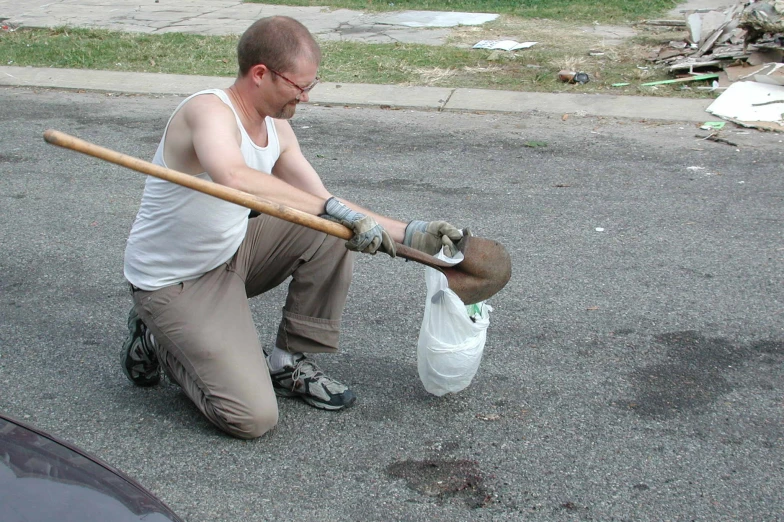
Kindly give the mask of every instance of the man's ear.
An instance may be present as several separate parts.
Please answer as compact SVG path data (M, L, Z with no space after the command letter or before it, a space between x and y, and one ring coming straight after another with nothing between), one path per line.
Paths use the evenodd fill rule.
M257 64L250 68L248 75L253 82L258 88L263 78L266 74L270 74L269 69L263 64Z

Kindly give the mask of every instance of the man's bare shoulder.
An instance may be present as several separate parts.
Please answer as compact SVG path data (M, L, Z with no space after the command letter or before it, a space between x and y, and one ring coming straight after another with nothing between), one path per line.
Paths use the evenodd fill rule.
M170 127L181 132L206 132L210 134L229 132L235 133L239 140L239 131L237 127L235 116L231 108L216 95L209 93L205 93L193 97L184 104L172 120Z
M298 146L297 138L289 121L284 119L272 119L275 126L282 151L293 145L294 146Z
M203 93L195 96L186 102L183 106L181 110L190 113L198 114L207 111L213 114L217 112L220 113L231 112L231 109L216 95L212 93Z

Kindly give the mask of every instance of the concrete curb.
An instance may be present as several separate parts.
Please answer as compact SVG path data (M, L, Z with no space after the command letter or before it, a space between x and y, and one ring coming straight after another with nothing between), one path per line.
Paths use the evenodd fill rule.
M535 111L558 114L573 113L596 116L669 121L702 122L711 118L705 110L714 100L561 93L538 93L453 88L331 83L324 83L314 90L310 98L311 103L360 106L383 106L445 111L524 113ZM123 93L128 94L187 95L206 88L226 88L233 83L234 77L221 77L46 68L0 66L0 86L19 87L31 87Z

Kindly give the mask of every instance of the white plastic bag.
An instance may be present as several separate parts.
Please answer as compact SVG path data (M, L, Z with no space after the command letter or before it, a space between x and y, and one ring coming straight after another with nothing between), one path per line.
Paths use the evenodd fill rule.
M437 396L461 391L470 384L480 364L486 338L486 332L489 325L489 312L493 309L483 302L470 306L475 313L471 316L463 302L448 286L447 278L439 271L428 267L425 274L427 293L424 316L419 335L417 354L419 376L427 392ZM454 260L445 256L442 251L435 257L449 261Z

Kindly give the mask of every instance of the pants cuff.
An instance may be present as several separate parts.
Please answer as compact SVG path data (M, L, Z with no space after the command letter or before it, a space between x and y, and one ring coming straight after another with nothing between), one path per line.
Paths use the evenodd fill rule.
M290 352L316 353L321 352L336 352L338 348L340 328L340 320L336 321L310 317L292 313L284 310L283 315L278 331L276 342L277 347Z

